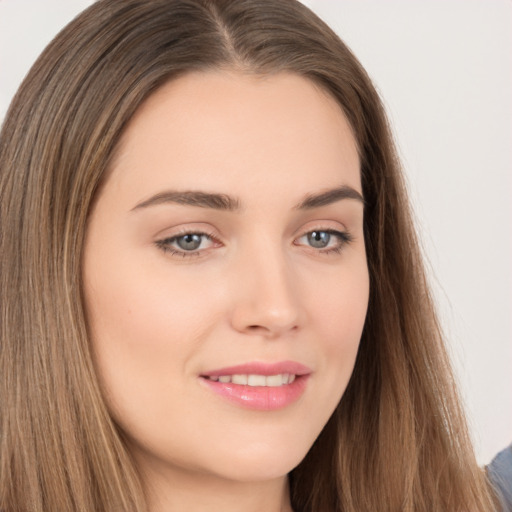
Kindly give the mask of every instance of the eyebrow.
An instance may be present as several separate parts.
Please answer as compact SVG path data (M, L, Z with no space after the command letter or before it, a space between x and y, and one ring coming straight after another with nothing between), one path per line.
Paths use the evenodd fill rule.
M344 185L340 187L315 194L309 194L294 208L301 210L308 210L331 204L346 199L351 199L359 201L364 205L364 198L357 190L349 186Z
M136 205L132 210L134 210L167 203L171 203L219 210L234 211L241 209L240 201L225 194L214 193L210 193L199 191L166 191L157 194L146 200Z
M237 211L241 210L241 203L239 199L225 194L217 193L211 193L199 191L175 191L172 190L159 193L140 203L135 206L132 211L158 205L169 203L226 211ZM346 199L351 199L356 200L364 204L364 200L362 196L358 191L351 187L346 185L315 194L309 194L294 207L294 209L301 210L308 210L331 204Z

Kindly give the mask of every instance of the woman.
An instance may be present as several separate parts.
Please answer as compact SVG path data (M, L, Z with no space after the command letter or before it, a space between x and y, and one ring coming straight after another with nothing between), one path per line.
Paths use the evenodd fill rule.
M381 103L366 73L336 35L301 4L290 1L180 1L108 0L95 3L60 34L37 61L11 105L1 136L2 368L2 435L0 505L2 510L272 510L493 510L491 493L472 453L423 271L400 172Z

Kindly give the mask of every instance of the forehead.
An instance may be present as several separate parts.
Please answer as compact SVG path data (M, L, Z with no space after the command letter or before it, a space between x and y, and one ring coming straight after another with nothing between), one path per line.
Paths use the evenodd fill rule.
M188 74L164 85L144 102L133 117L121 140L110 178L115 182L133 181L132 187L140 193L150 193L154 187L195 188L213 191L227 187L235 193L251 193L270 180L275 187L302 195L309 188L327 188L346 184L360 190L359 160L356 142L349 124L339 105L329 94L309 80L291 73L282 73L268 76L248 75L225 72L198 72Z

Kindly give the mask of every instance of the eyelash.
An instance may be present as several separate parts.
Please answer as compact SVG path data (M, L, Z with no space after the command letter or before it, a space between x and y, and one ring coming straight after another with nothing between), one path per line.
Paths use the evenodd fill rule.
M197 257L201 256L204 249L194 250L189 251L177 249L171 245L181 238L191 235L195 235L206 238L214 243L220 244L221 243L213 234L201 231L194 231L184 231L172 236L155 242L158 248L172 256L179 256L184 258L191 257Z
M178 240L186 236L195 235L200 237L204 237L213 243L222 244L213 234L200 231L184 231L173 236L154 242L160 250L173 256L178 256L184 258L201 256L206 249L200 249L187 251L174 248L172 245ZM315 232L325 233L338 239L337 244L333 247L323 249L321 248L317 249L310 246L311 249L323 255L338 254L343 250L345 246L349 244L353 241L353 237L349 232L330 229L316 228L308 231L296 239L296 241Z
M323 229L321 228L316 228L311 230L310 230L303 234L298 239L305 237L315 232L320 233L327 233L328 235L336 237L338 240L337 244L333 247L326 248L322 249L316 249L313 247L309 247L322 255L337 254L341 253L344 248L353 241L352 235L347 231L340 231L328 228Z

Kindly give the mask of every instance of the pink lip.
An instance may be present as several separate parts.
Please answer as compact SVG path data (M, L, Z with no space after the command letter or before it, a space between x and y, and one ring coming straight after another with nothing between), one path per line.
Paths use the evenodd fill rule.
M301 397L305 390L307 382L312 370L304 365L291 361L285 361L271 364L255 362L217 369L203 373L200 377L201 382L214 392L233 403L245 408L264 411L269 411L281 409L290 405ZM275 387L242 385L231 383L222 383L218 381L210 380L206 377L214 377L238 374L276 375L285 373L297 375L293 383Z
M209 377L239 374L255 374L267 376L288 373L298 375L305 375L310 374L312 370L308 367L299 363L292 361L285 361L281 362L273 363L254 362L212 370L202 373L202 376Z

